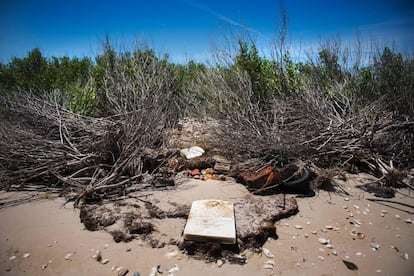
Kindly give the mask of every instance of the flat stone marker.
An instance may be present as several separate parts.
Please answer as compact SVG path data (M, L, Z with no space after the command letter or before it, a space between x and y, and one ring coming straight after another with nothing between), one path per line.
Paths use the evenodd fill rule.
M224 244L232 244L236 243L236 235L234 211L233 203L228 201L218 200L199 200L193 202L184 231L184 240L190 240L208 242L218 242Z

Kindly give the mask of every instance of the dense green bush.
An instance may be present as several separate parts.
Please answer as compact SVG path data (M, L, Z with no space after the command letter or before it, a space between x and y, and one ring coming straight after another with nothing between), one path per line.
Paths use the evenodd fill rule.
M8 64L0 64L0 89L2 93L12 93L17 88L39 95L55 90L61 91L67 100L65 105L77 113L96 116L110 114L110 110L116 103L118 111L123 108L131 109L135 98L127 96L145 93L163 93L171 98L172 107L182 115L187 104L201 105L206 101L213 102L217 94L214 85L218 88L226 86L226 91L241 89L240 85L233 82L241 76L238 72L242 70L250 83L251 93L248 100L255 104L262 110L269 108L269 102L277 98L295 98L300 90L311 87L324 93L328 99L335 100L335 87L341 87L341 96L353 97L360 108L382 97L388 98L390 109L402 114L414 115L414 60L394 51L387 47L380 53L373 57L372 62L351 71L341 63L340 49L333 47L321 47L315 60L293 62L288 51L284 52L281 60L277 61L260 56L255 44L239 40L237 53L229 64L209 66L191 61L186 64L173 64L168 61L168 56L158 58L152 49L141 49L131 52L117 52L107 40L104 44L103 51L93 60L86 58L53 57L46 59L38 48L33 49L23 58L13 58ZM223 104L217 98L217 105ZM216 82L207 78L217 78Z

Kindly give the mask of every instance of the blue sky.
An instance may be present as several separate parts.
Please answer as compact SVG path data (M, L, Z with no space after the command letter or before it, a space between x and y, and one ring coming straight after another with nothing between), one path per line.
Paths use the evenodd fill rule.
M12 56L24 57L33 47L39 47L47 57L68 55L73 56L93 56L100 52L100 45L107 33L118 45L131 45L134 40L145 41L160 54L169 53L171 61L182 62L191 59L203 61L210 56L214 45L221 45L225 32L231 27L235 32L242 26L246 26L255 39L259 49L267 53L280 21L279 1L259 1L173 0L133 1L43 0L2 0L0 4L0 62L8 62ZM399 51L413 53L414 47L414 5L408 1L358 0L303 1L285 0L284 4L288 15L288 36L292 49L305 51L310 48L316 49L321 41L339 35L343 44L354 42L357 31L366 42L374 38L381 43L393 43Z

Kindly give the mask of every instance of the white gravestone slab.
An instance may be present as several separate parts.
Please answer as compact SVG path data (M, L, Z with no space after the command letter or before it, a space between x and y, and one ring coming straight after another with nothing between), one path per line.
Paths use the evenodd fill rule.
M193 202L184 231L184 239L188 240L216 242L227 244L232 244L236 243L236 235L234 211L233 203L228 201L216 200L199 200Z

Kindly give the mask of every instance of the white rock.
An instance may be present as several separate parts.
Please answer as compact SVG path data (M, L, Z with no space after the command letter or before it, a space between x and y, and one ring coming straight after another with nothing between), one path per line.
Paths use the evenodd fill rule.
M101 259L101 264L105 264L109 263L109 259L103 259L102 261Z
M409 219L405 219L403 220L407 223L413 223L413 221L412 220L408 218Z
M302 229L304 228L300 225L295 225L295 228L298 229Z
M16 258L16 256L12 256L8 259L11 260L17 259Z
M48 264L42 264L41 267L42 270L45 270L48 266Z
M325 257L320 256L317 257L317 258L322 261L326 260L323 258Z
M25 253L23 256L23 258L28 258L30 255L30 253Z

